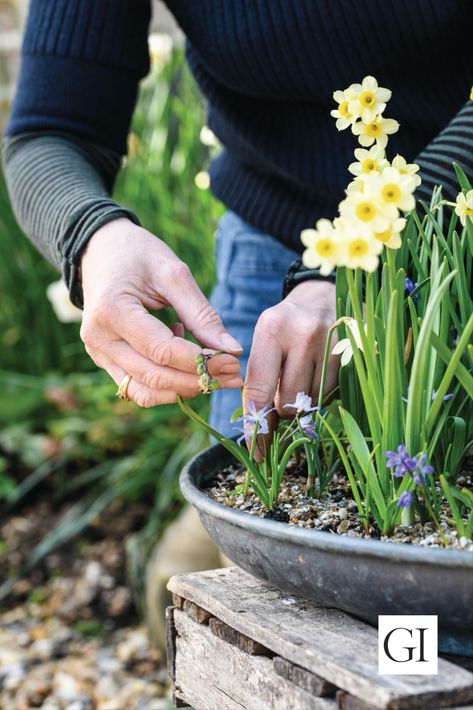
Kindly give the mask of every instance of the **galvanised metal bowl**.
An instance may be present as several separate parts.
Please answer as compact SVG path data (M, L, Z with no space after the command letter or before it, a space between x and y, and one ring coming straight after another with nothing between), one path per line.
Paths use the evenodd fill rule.
M228 558L247 572L288 592L311 599L324 606L338 608L375 626L379 614L436 614L439 620L439 647L446 653L473 655L473 553L465 551L430 548L350 537L305 529L241 512L216 502L201 490L211 483L217 472L236 460L218 443L195 456L183 469L180 479L181 490L186 499L196 507L203 524L214 541Z

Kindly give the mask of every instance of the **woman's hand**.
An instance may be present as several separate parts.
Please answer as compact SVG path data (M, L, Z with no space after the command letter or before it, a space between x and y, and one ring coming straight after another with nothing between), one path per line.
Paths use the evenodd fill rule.
M199 394L195 357L201 351L198 346L184 339L184 326L205 348L222 349L234 354L222 354L209 361L208 371L218 382L220 388L240 387L242 383L237 355L243 348L225 329L220 318L198 287L189 269L164 242L126 219L117 219L101 227L90 240L81 260L81 275L84 297L84 309L81 334L87 352L96 364L107 371L118 385L128 372L132 377L128 389L128 397L142 407L175 402L177 392L185 399ZM182 324L176 324L171 331L146 309L174 308Z
M250 400L254 401L258 409L265 405L275 406L277 412L272 416L270 429L275 427L278 416L284 417L293 416L294 412L284 408L284 404L294 402L298 392L303 392L312 396L315 403L318 397L327 332L336 319L335 308L335 286L330 282L313 280L304 282L295 287L283 301L263 312L256 325L244 387L244 409L246 414ZM329 392L337 383L339 357L329 356L324 392ZM336 333L332 342L336 343Z

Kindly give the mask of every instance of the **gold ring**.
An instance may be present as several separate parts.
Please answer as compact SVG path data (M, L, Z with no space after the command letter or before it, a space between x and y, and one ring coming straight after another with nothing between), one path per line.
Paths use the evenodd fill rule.
M125 400L129 400L128 393L128 387L130 382L132 378L130 374L126 374L121 381L117 390L116 395L119 399Z

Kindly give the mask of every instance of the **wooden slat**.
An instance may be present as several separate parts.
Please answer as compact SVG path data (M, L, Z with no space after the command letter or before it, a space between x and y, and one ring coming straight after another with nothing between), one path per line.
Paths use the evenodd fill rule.
M212 617L209 622L209 627L212 633L224 641L236 646L245 653L252 655L265 655L263 656L273 655L267 648L216 618Z
M209 612L196 604L184 598L181 609L201 625L207 623L212 616Z
M324 679L305 669L288 661L280 656L276 656L273 660L273 666L277 674L285 678L313 695L324 697L335 695L336 687Z
M187 703L183 701L178 692L176 692L175 679L176 642L176 629L174 619L174 611L178 607L174 606L167 607L165 612L166 622L166 643L167 665L168 671L170 678L172 690L172 699L174 707L187 707Z
M271 659L263 656L252 656L212 634L208 626L200 625L177 608L174 612L176 632L175 682L176 698L183 699L196 710L338 710L335 700L315 697L287 681L275 673Z
M305 599L291 596L259 581L236 567L172 577L168 585L171 591L192 601L237 630L262 644L278 655L320 676L354 696L378 708L388 710L409 710L415 708L446 707L473 701L473 674L440 658L437 676L400 676L379 675L377 669L377 630L339 610L323 608Z

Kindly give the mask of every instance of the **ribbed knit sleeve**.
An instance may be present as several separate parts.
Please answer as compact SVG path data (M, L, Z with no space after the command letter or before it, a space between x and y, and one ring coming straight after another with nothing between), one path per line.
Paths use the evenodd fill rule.
M37 132L31 132L5 139L3 150L3 167L12 204L17 220L26 234L48 260L60 270L69 289L72 302L80 308L84 304L79 275L81 255L89 239L100 226L114 219L125 217L138 224L138 219L132 212L116 204L109 196L120 162L119 154L83 138L78 138L72 135Z
M420 167L420 174L422 178L422 184L417 191L417 195L426 201L430 200L432 190L435 185L442 185L444 197L454 200L460 189L452 165L453 161L459 164L473 184L473 101L469 100L449 123L419 155L416 160Z
M136 99L139 80L150 70L147 37L150 14L150 0L31 0L23 42L19 80L6 135L13 135L24 131L51 129L70 131L108 146L120 153L125 153L127 133Z
M120 162L120 156L126 153L128 131L136 100L139 81L150 70L147 38L151 9L148 0L31 0L22 47L20 72L15 96L7 127L3 155L5 175L11 199L18 221L28 236L49 261L61 270L74 303L82 306L82 293L78 274L81 255L90 237L103 224L123 215L137 222L136 216L111 200L110 193Z

